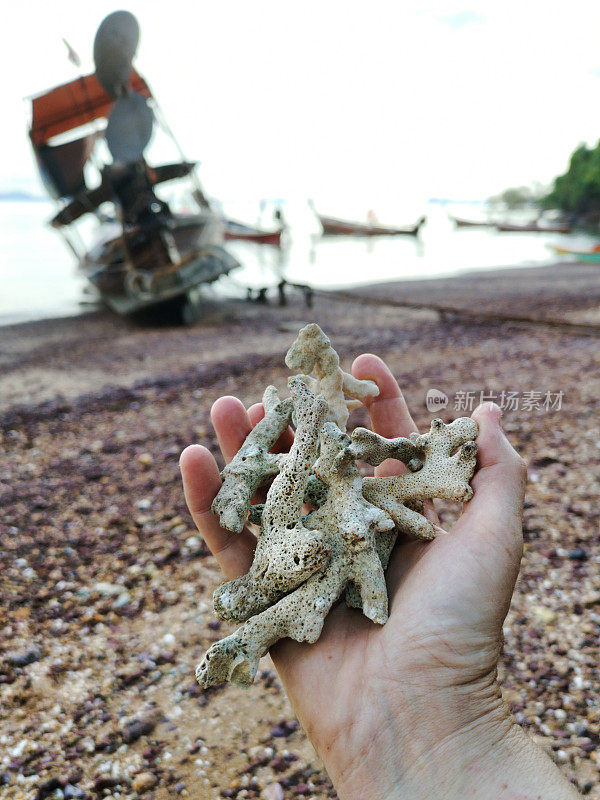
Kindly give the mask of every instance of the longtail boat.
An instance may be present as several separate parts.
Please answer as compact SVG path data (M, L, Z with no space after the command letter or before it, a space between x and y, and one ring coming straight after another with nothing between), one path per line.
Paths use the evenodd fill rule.
M328 235L348 235L367 236L406 235L417 236L421 228L426 221L426 217L422 216L415 225L406 227L394 227L371 223L354 222L332 217L316 214L322 227L323 234Z
M281 246L281 239L283 228L279 228L275 230L269 231L249 226L231 219L225 219L225 240L238 240L251 242L259 244L264 244L277 246Z
M503 232L527 232L550 233L561 233L566 234L571 232L571 226L566 223L557 223L545 225L541 225L536 221L522 224L505 222L503 223L496 223L497 230Z
M573 257L577 260L583 262L596 263L600 263L600 243L589 249L580 249L557 246L551 246L551 249L558 255L564 255Z
M178 147L147 82L131 65L139 37L138 21L129 12L119 11L109 15L99 27L94 44L96 72L63 84L32 98L29 136L44 185L59 207L50 224L60 232L86 278L97 288L101 300L116 313L129 314L147 309L154 315L175 312L182 322L192 322L198 314L193 291L201 284L212 282L239 265L237 260L223 249L223 222L210 206L195 175L195 162L186 161L152 166L143 157L157 120ZM178 213L156 193L156 186L167 181L178 181L177 189L196 203L196 213ZM95 231L87 231L76 223L80 218L95 219Z
M494 227L495 223L491 221L485 221L469 220L449 215L449 219L458 227Z

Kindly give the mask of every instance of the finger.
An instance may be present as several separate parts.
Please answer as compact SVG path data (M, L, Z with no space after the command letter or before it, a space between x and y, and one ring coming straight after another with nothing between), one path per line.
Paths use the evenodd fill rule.
M238 398L230 396L226 396L218 399L213 405L211 411L211 418L218 440L220 447L226 462L230 461L240 448L252 427L244 406Z
M369 412L372 428L377 433L387 438L394 438L400 436L406 437L412 432L418 430L410 414L404 398L396 380L385 363L378 357L372 354L364 354L355 359L352 368L352 374L358 379L375 381L380 391L377 397L365 399L365 405Z
M464 512L455 529L461 535L477 536L479 541L487 548L501 548L509 560L508 566L516 576L522 551L522 516L526 478L526 464L507 440L501 428L501 410L495 403L485 403L477 408L472 415L479 425L478 443L478 470L471 481L475 496L464 506Z
M294 440L294 435L292 430L289 426L280 437L271 449L271 452L276 453L288 452ZM258 403L251 406L248 410L248 417L253 428L261 419L263 419L265 414L263 405L262 403Z
M184 450L180 458L180 464L186 501L192 517L205 542L225 573L230 579L246 573L252 562L256 539L246 528L239 534L231 533L220 526L217 517L211 512L211 504L222 484L220 474L214 457L205 447L198 445L191 445Z
M387 438L406 437L418 430L411 415L399 385L384 361L374 354L363 354L356 358L352 366L352 374L359 379L366 379L374 381L380 390L378 396L365 400L373 431ZM402 463L393 459L388 459L375 469L375 476L389 476L403 473L407 470ZM439 521L432 501L425 501L425 516L435 523Z

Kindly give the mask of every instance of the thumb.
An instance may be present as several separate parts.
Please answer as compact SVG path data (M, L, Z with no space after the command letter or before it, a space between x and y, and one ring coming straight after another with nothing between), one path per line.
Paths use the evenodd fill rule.
M525 463L508 441L501 427L501 410L495 403L486 403L477 407L472 416L479 426L478 445L478 470L471 482L474 493L472 500L465 505L463 514L456 526L456 534L477 540L482 547L503 557L506 561L505 568L516 577L522 553L522 513L527 472Z

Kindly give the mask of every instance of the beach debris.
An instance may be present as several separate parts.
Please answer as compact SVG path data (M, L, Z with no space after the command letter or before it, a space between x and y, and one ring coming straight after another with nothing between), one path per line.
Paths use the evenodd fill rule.
M212 645L195 672L203 687L228 682L247 687L254 681L260 659L281 637L312 643L319 639L328 611L345 591L347 604L358 608L375 623L383 625L389 617L385 570L399 532L426 540L434 539L436 528L423 514L423 501L438 497L464 503L473 495L469 482L475 470L477 423L466 417L447 424L436 418L427 434L389 439L359 427L349 436L345 431L351 401L377 396L379 389L372 381L359 381L341 370L338 356L318 324L305 325L287 354L286 365L302 373L288 379L290 398L281 401L274 387L268 387L263 396L265 415L249 435L233 460L222 472L223 484L211 507L224 527L237 534L248 520L260 526L253 562L248 573L216 588L213 598L215 612L220 619L242 623L239 630ZM363 478L356 464L357 459L375 466L390 458L403 463L407 471L388 477ZM292 421L296 427L294 441L287 455L269 452ZM251 505L256 490L270 482L264 504ZM308 498L313 510L302 508Z

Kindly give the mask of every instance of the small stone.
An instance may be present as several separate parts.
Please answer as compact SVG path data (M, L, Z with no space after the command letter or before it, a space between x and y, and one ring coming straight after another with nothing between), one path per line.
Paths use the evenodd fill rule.
M156 726L157 720L153 717L148 717L134 720L125 726L123 733L123 741L128 744L133 742L140 738L141 736L150 734Z
M139 463L143 466L150 467L153 463L153 458L152 454L148 452L144 452L139 455L138 458ZM138 506L139 508L139 503Z
M6 655L7 662L12 666L23 667L40 660L42 656L40 648L34 645L26 650L11 652Z
M165 645L169 646L173 646L176 642L175 636L171 633L167 633L162 637L162 641Z
M150 498L143 498L138 501L136 505L138 509L143 510L147 510L151 508L152 502Z
M568 552L568 556L569 560L578 561L585 561L588 557L587 553L582 547L577 547Z
M197 553L202 550L202 543L199 537L195 536L189 536L185 542L186 547L193 553Z
M268 785L262 790L261 795L261 800L284 800L284 794L283 789L280 783L276 782Z
M533 613L538 620L543 623L546 624L556 621L556 613L544 606L533 606Z
M63 791L64 796L65 800L79 800L85 797L85 792L78 787L72 784L68 783L65 787Z
M595 605L600 605L600 592L590 592L581 598L581 603L584 607L589 608Z
M143 772L137 774L132 781L132 789L137 792L145 792L153 788L158 782L158 778L152 772Z
M131 597L126 590L119 595L112 605L113 608L116 609L123 607L131 603Z
M123 591L123 587L124 586L107 582L97 582L93 587L94 591L103 596L116 596L120 595Z

